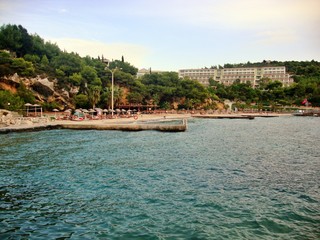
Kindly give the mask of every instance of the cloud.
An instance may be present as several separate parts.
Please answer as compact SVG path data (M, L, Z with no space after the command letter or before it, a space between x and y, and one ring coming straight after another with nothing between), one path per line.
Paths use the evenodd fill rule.
M276 26L280 24L291 25L296 22L307 22L320 20L320 16L318 12L320 8L320 0L268 0L190 0L171 0L169 1L141 0L134 2L135 4L124 10L126 14L131 15L142 16L150 18L159 18L170 22L172 21L195 26L217 28L231 28L250 29L258 27L270 26Z
M269 45L273 45L286 44L294 43L297 39L294 33L295 32L293 32L289 30L272 30L274 31L269 30L271 31L266 31L258 32L255 37L256 37L256 40L254 41L256 44Z
M46 38L49 40L57 44L62 50L66 50L68 52L74 52L78 54L83 57L87 56L94 57L103 56L108 59L112 60L113 59L120 59L124 55L125 61L130 62L130 63L137 67L143 66L147 63L145 62L150 52L148 48L138 45L126 43L105 43L97 41L93 41L80 39L66 38Z
M62 8L64 9L59 9L59 13L67 13L68 11L69 10Z

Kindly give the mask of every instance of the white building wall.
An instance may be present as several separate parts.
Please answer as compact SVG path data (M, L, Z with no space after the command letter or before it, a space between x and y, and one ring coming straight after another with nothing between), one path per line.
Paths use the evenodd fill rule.
M208 86L210 78L221 83L225 85L231 85L234 81L238 80L242 83L250 82L250 84L254 87L258 86L261 79L267 77L274 81L279 80L285 87L293 83L293 80L287 72L284 66L280 66L278 67L271 67L237 68L211 69L203 68L205 69L185 69L179 70L179 77L189 77L190 79L199 81L202 84Z

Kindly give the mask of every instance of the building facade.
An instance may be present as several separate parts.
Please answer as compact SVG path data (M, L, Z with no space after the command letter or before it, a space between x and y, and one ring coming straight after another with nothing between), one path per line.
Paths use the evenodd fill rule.
M179 77L183 78L188 76L190 79L199 81L202 85L208 86L210 78L220 83L225 85L229 85L233 84L237 80L244 84L248 82L254 87L258 87L262 79L267 78L271 79L273 81L279 80L284 86L288 86L294 82L290 75L286 71L285 66L280 66L278 67L262 67L224 68L219 69L215 68L193 69L185 69L179 70Z
M157 73L162 73L165 71L155 70L151 70L151 68L147 69L143 68L143 69L138 70L137 74L137 78L139 78L146 74Z

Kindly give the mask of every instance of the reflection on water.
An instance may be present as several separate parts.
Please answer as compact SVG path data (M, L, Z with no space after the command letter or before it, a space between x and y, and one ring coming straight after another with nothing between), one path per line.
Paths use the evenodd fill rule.
M26 239L30 238L51 239L97 239L101 238L112 239L261 239L320 239L320 174L320 150L318 146L320 138L320 123L318 118L281 117L281 118L246 120L218 120L198 119L189 121L188 132L168 133L152 131L141 132L57 130L1 135L0 147L0 239Z

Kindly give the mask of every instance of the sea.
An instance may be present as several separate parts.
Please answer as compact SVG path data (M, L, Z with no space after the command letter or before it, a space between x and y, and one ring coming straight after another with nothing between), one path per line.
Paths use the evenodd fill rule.
M245 119L188 119L188 131L179 133L151 131L128 132L120 131L78 130L50 130L34 132L0 134L0 239L204 239L320 239L320 117L284 117Z

